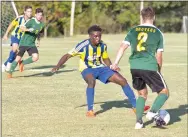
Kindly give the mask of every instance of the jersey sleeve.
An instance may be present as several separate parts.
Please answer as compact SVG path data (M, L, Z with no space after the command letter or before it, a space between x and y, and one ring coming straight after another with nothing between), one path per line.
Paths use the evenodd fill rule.
M19 24L18 19L20 18L16 18L10 23L14 26L15 26Z
M73 56L75 56L80 55L83 51L84 44L83 46L83 44L79 44L74 48L72 49L67 53Z
M121 42L130 46L131 42L131 31L129 31L125 38L125 39Z
M107 45L104 45L104 50L102 54L102 58L104 59L109 58L107 50Z
M162 33L160 33L160 39L159 39L157 51L162 51L163 53L164 49L164 37Z

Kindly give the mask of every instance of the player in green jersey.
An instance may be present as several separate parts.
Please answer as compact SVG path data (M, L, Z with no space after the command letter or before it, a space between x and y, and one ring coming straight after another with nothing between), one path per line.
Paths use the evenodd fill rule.
M154 119L157 122L161 122L162 119L160 117L156 118L157 112L165 103L169 96L169 91L165 82L160 72L162 65L162 56L163 48L164 44L163 35L161 31L153 25L155 17L155 12L151 7L147 7L141 11L142 19L143 24L142 24L131 29L120 46L116 59L114 63L110 68L115 70L118 68L118 64L125 50L130 46L131 48L131 55L129 59L131 71L132 76L133 86L138 92L139 96L136 103L136 122L135 129L141 129L143 126L142 116L144 110L145 102L147 98L148 91L147 90L146 84L151 88L153 92L157 92L158 94L149 112L147 113L146 118L150 120ZM165 123L162 121L163 125Z
M19 45L19 51L14 62L13 62L11 66L10 71L8 71L8 78L11 78L14 71L19 61L21 61L21 59L26 51L27 51L30 57L27 59L22 61L20 65L20 70L22 73L24 65L29 64L35 62L39 59L38 50L36 46L35 42L37 38L40 34L44 27L44 23L42 22L43 14L43 10L41 8L37 8L36 10L35 17L31 19L27 22L26 22L25 26L23 26L22 25L21 30L25 32L20 41Z

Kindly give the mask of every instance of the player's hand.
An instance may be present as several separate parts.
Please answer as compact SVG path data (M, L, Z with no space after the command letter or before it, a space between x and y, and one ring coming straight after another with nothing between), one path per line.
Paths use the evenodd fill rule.
M112 64L111 66L110 64L110 69L111 69L115 71L120 71L120 69L117 64Z
M38 40L36 43L37 47L40 47L40 42Z
M33 32L35 30L33 28L29 28L28 30L29 32Z
M8 36L6 35L4 35L2 39L4 42L4 40L8 40Z
M54 67L51 71L53 73L57 72L59 68L58 67Z

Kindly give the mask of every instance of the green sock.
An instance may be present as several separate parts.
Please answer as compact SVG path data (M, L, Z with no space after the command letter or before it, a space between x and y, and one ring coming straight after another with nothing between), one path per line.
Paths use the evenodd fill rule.
M10 72L9 70L10 73L14 72L14 71L17 66L18 62L14 61L13 61L11 65Z
M164 94L159 94L155 100L150 111L156 113L164 104L168 98L168 96L167 95L163 93Z
M28 64L33 63L32 57L27 58L25 61L24 59L22 63L25 65Z
M144 110L145 103L145 99L142 97L138 97L137 101L136 102L136 113L137 121L142 121L142 117Z

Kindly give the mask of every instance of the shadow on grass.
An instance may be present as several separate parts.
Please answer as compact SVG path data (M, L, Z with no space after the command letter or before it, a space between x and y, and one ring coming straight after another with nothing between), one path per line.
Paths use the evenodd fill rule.
M20 76L14 77L12 78L26 77L48 77L62 73L70 72L78 70L76 69L71 69L69 70L60 70L55 73L49 72L42 72L29 75Z
M45 65L41 66L30 67L26 68L28 67L24 68L24 70L39 70L51 68L51 69L55 67L55 65ZM63 65L59 68L61 69L66 67L66 65ZM18 71L20 70L15 70L15 72Z
M99 102L93 103L96 104L102 104L100 106L101 108L102 109L94 113L97 115L98 115L107 111L113 108L113 107L118 108L132 108L131 104L129 103L128 99L124 99L126 100L113 101ZM83 107L87 106L87 104L83 104L85 105L78 106L75 108Z
M170 121L168 125L174 124L174 123L182 121L181 120L180 116L182 116L188 114L188 104L184 104L186 105L180 105L178 108L166 109L167 113L168 111L170 115ZM150 121L146 121L144 125L146 126L154 122ZM153 128L163 128L161 127L153 126ZM162 127L165 128L167 127Z

